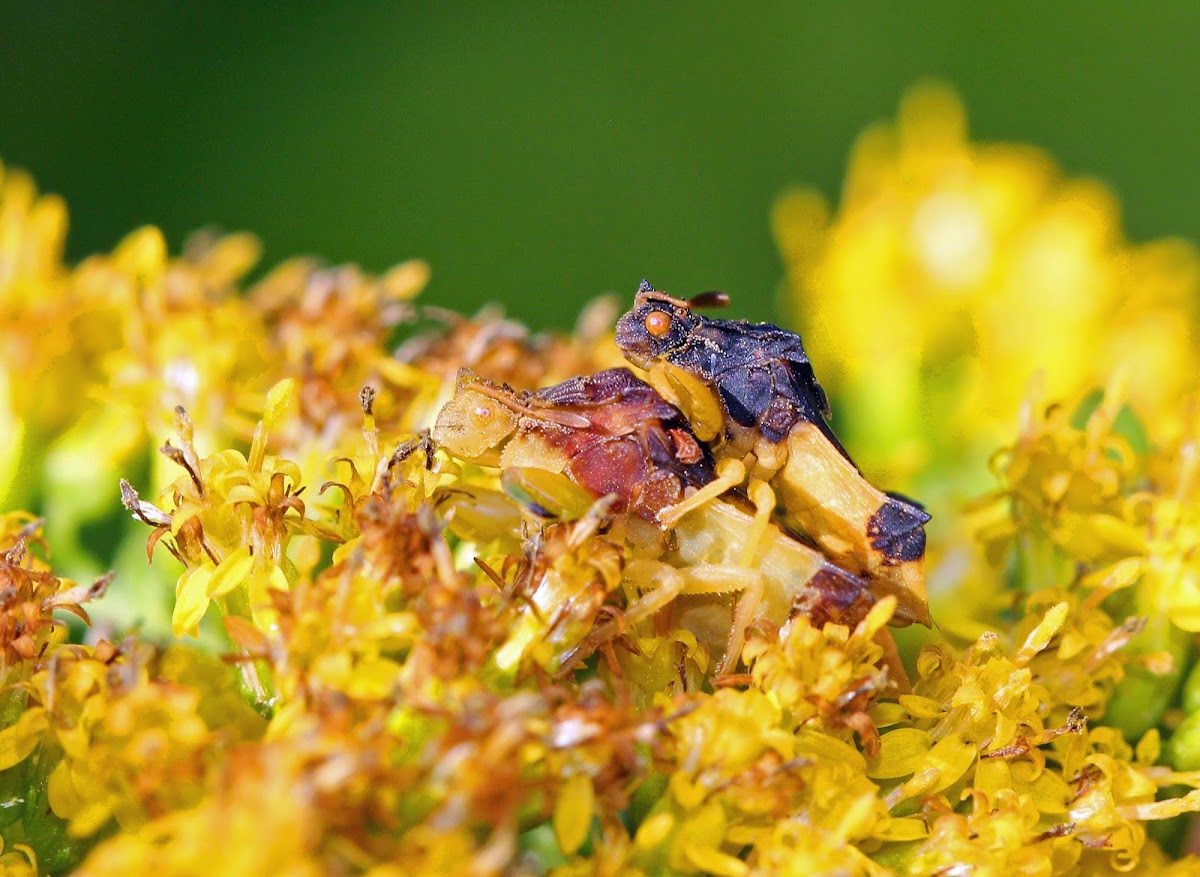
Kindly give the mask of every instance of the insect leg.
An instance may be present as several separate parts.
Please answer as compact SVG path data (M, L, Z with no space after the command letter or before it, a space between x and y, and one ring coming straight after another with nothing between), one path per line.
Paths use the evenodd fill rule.
M686 587L685 578L679 571L667 564L648 560L637 560L627 565L624 576L625 580L641 590L641 585L647 583L653 586L631 602L625 612L624 621L627 627L645 618L652 616L675 599Z
M718 668L718 674L723 676L734 671L740 658L745 641L746 630L757 616L764 592L764 577L760 574L756 573L746 578L745 586L739 595L729 637L724 654Z
M682 517L742 483L746 476L745 466L737 459L726 459L716 465L717 478L678 503L661 511L658 516L659 523L669 527L674 526Z
M699 564L683 570L686 584L683 593L692 595L738 593L737 603L722 658L716 672L721 675L732 672L738 663L745 640L745 633L750 624L759 616L767 584L762 573L757 570L750 570L740 566L728 566L720 564Z
M742 549L741 561L744 566L753 566L759 548L766 533L776 506L776 494L767 482L757 479L751 479L747 489L748 496L755 507L755 515Z

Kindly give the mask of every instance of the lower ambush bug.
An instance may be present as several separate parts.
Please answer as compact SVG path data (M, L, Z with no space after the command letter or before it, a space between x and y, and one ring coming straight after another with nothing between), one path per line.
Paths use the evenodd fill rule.
M442 408L431 436L438 445L461 460L501 467L504 489L539 517L557 517L574 504L576 516L588 508L573 501L573 493L582 488L591 503L606 497L606 511L632 551L623 579L637 595L627 606L624 620L630 624L664 610L682 596L701 599L700 604L671 611L689 614L689 627L723 655L719 672L730 673L737 663L749 624L760 618L780 625L798 611L819 625L831 620L854 626L876 601L866 581L831 562L823 553L792 537L738 494L711 495L666 526L663 513L679 507L717 481L713 457L678 410L627 369L619 367L534 392L514 391L461 371L453 398ZM880 643L897 678L904 678L890 636L884 633ZM721 602L703 596L740 593L731 618Z
M720 477L676 507L665 511L662 520L671 522L714 495L751 479L748 492L756 502L776 503L761 487L766 483L777 497L786 522L814 541L833 562L868 579L877 595L894 594L898 601L897 620L929 624L924 578L925 525L931 518L917 502L881 491L868 483L828 425L829 404L799 337L772 324L714 319L695 313L695 309L723 306L729 300L724 293L704 293L690 300L677 299L642 281L633 306L617 323L616 342L630 362L647 370L651 384L688 416L701 440L712 442Z

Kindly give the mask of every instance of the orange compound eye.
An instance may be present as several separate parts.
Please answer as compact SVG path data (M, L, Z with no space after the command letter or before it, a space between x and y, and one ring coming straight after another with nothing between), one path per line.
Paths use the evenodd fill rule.
M645 319L645 326L647 331L654 337L662 337L670 331L672 319L671 316L664 312L655 310L648 313Z

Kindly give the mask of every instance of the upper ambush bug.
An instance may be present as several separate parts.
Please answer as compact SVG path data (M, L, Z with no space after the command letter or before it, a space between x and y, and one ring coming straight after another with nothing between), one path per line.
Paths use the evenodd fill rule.
M880 594L893 593L900 603L897 618L929 624L924 581L925 524L931 518L920 505L904 497L880 491L868 483L828 425L829 405L799 336L771 324L714 319L693 312L697 309L724 305L728 300L724 293L704 293L690 300L678 299L641 282L633 307L617 323L616 342L628 360L648 371L651 384L687 414L701 439L713 442L721 476L707 488L712 494L746 481L766 483L777 493L786 520L816 542L836 564L871 580ZM707 498L702 490L666 516L672 520Z

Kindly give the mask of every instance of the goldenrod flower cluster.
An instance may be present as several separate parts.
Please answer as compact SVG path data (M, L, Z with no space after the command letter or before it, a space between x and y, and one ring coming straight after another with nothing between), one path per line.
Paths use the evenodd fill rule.
M0 176L0 863L3 874L625 874L1051 875L1194 872L1200 861L1187 856L1190 813L1200 811L1200 680L1193 639L1200 626L1200 410L1189 396L1197 257L1181 242L1135 246L1123 240L1110 196L1096 184L1065 181L1039 152L969 143L958 104L945 90L923 88L906 99L897 129L872 129L856 148L844 201L835 217L810 194L787 195L775 213L791 282L788 301L863 466L924 489L935 520L929 581L934 630L891 638L898 596L867 595L841 616L787 600L786 581L819 550L720 496L665 528L544 463L536 444L497 446L516 409L554 399L519 394L620 365L609 301L590 305L573 333L537 335L491 311L463 317L422 303L427 266L409 261L379 276L297 259L250 281L258 246L246 235L200 234L173 257L156 229L136 230L110 253L64 264L65 207L15 171ZM703 465L701 442L681 423L666 430L689 465ZM463 450L439 442L435 422L449 410ZM748 592L765 607L732 636ZM550 413L565 434L579 417Z
M788 274L784 302L839 406L834 423L870 468L926 488L952 490L945 473L959 470L958 496L977 487L988 454L1011 438L1017 410L1037 374L1050 400L1074 400L1103 385L1120 368L1130 372L1129 392L1139 414L1167 432L1177 427L1180 394L1193 388L1189 368L1197 342L1200 260L1192 243L1170 239L1137 245L1125 239L1114 195L1096 181L1066 178L1050 157L1029 145L972 143L961 103L944 85L924 85L905 95L896 123L870 126L854 146L837 214L820 194L798 188L777 202L773 221Z

